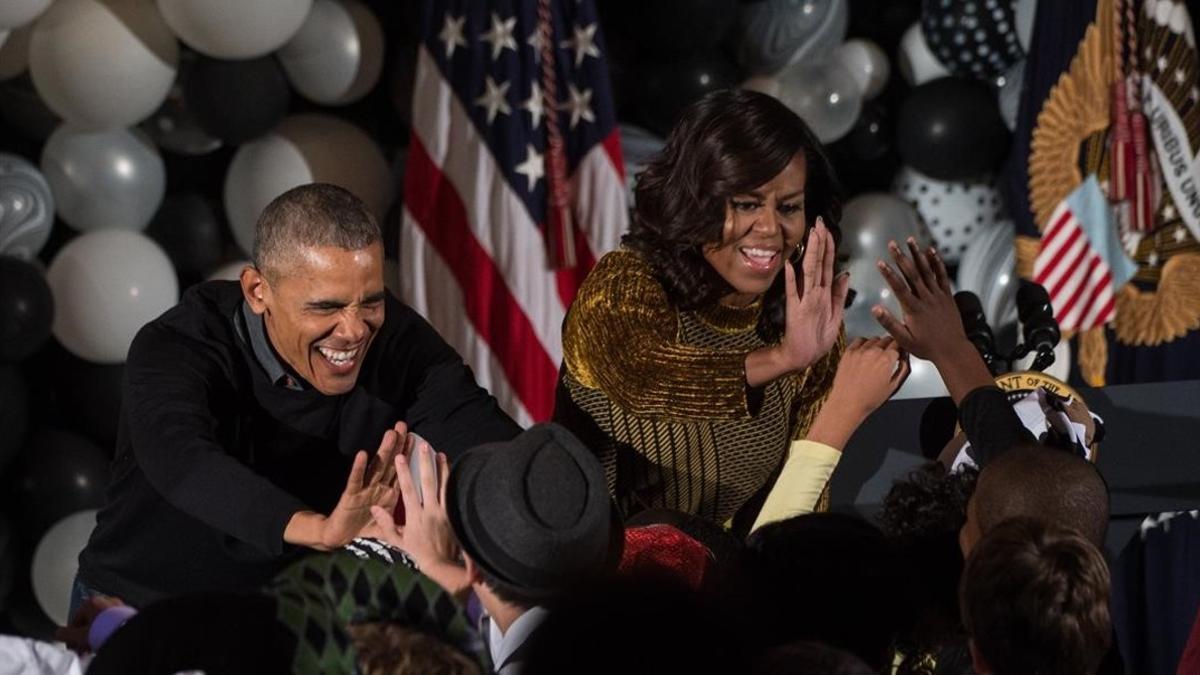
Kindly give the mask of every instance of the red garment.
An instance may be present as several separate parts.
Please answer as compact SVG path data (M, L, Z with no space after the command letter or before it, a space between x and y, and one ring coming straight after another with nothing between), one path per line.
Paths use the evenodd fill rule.
M1200 612L1198 612L1196 619L1193 624L1188 640L1180 660L1177 670L1177 675L1196 675L1200 674Z
M625 543L619 570L620 575L631 577L668 577L679 581L695 591L700 589L712 558L707 547L676 528L664 523L625 529Z

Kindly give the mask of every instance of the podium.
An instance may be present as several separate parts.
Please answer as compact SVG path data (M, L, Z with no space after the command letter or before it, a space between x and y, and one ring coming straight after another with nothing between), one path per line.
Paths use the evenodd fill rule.
M1146 515L1164 512L1200 509L1200 381L1178 381L1079 389L1090 410L1105 420L1105 436L1098 449L1098 465L1110 489L1112 523L1109 534L1108 551L1120 550ZM891 401L873 414L857 431L848 443L830 486L832 510L856 512L872 519L892 483L928 460L921 454L919 425L932 398Z

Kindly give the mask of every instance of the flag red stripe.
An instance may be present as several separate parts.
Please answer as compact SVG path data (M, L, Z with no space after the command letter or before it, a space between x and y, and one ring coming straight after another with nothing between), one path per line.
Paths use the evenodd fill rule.
M1043 246L1048 247L1049 245L1060 232L1063 226L1072 218L1072 212L1068 209L1064 209L1059 218L1051 223L1051 224L1043 234Z
M1055 283L1049 294L1052 299L1056 297L1062 292L1065 285L1071 280L1077 269L1092 252L1085 241L1083 245L1073 259L1068 262L1062 261L1061 266L1066 270ZM1061 256L1066 253L1065 246L1064 249L1055 259L1052 263L1051 267L1056 267ZM1076 229L1072 236L1072 245L1076 239L1078 239L1081 233L1081 229Z
M1083 325L1088 313L1096 302L1101 293L1111 286L1112 282L1111 275L1106 272L1098 282L1093 286L1085 304L1081 309L1079 319L1076 323L1078 329L1084 329L1091 328L1091 325ZM1106 322L1104 315L1108 308L1097 314L1096 325L1100 325ZM1115 298L1110 298L1110 303L1114 301Z
M1063 305L1061 311L1055 311L1063 320L1069 316L1072 309L1086 290L1091 289L1094 291L1095 286L1091 281L1091 276L1097 267L1101 264L1101 259L1096 254L1091 253L1086 269L1080 283L1073 294L1067 300ZM1081 317L1085 314L1090 305L1090 299L1088 304L1081 309Z
M1042 267L1041 273L1037 275L1035 280L1039 283L1044 285L1062 261L1063 258L1082 234L1081 228L1073 226L1067 239L1063 244L1055 253L1051 260ZM1086 246L1082 250L1087 251Z
M473 235L462 200L440 169L432 160L418 137L414 135L410 144L406 174L406 206L429 241L450 269L461 287L466 312L476 331L495 354L511 386L535 420L548 420L552 414L557 367L543 349L532 324L508 289L504 275Z

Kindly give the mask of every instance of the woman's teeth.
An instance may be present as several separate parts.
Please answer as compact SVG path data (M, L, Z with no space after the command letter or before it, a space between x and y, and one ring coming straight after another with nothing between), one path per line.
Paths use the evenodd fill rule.
M357 353L358 349L343 351L335 350L325 347L318 347L318 351L331 363L336 366L341 366L353 360Z
M740 248L741 253L755 263L761 265L766 265L771 263L778 253L778 250L757 248Z

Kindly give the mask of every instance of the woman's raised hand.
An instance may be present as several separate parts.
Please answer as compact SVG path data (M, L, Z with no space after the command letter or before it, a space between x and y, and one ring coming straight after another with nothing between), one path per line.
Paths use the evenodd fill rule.
M786 306L785 332L781 344L785 361L792 371L803 370L828 353L837 340L842 325L845 299L849 288L849 275L844 273L834 277L835 247L833 235L825 225L822 218L818 217L815 226L810 230L802 264L802 279L798 284L793 267L789 262L784 265Z

